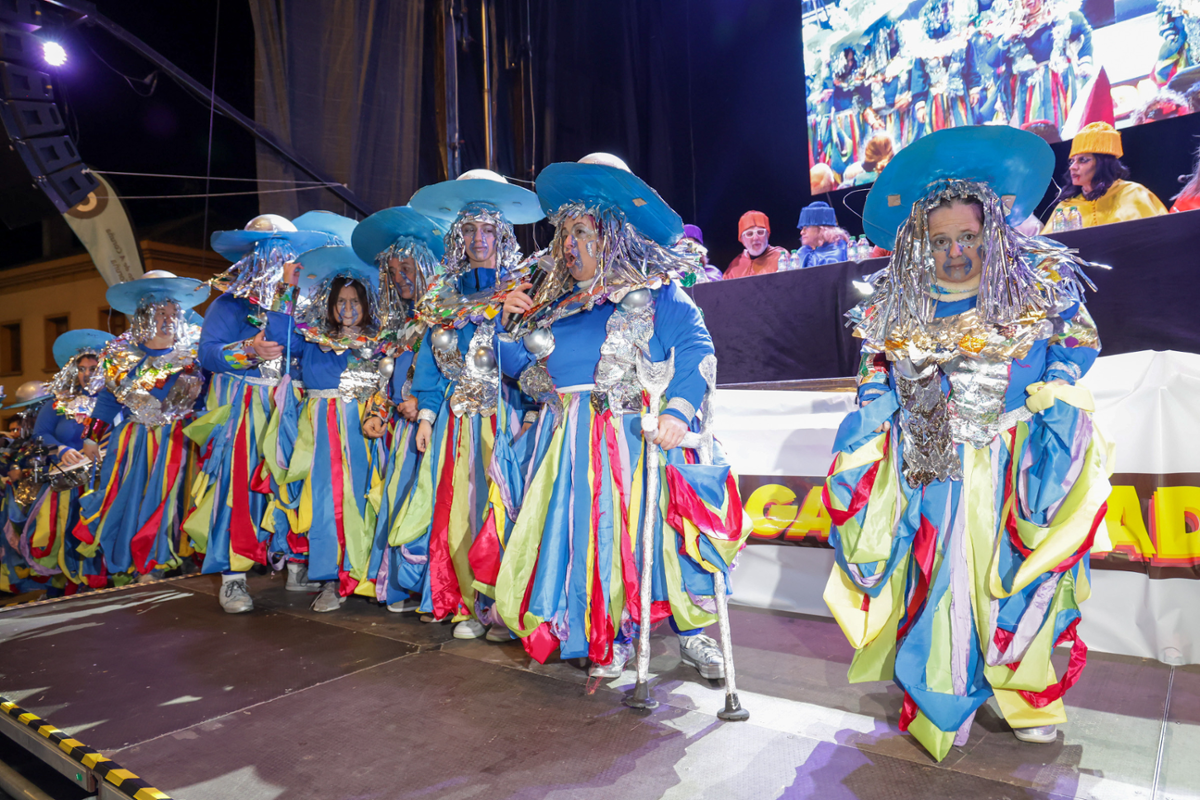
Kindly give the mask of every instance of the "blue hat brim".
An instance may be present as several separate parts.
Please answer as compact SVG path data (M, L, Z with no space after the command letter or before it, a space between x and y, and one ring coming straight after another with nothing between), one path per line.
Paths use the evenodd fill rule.
M359 258L350 246L328 246L315 249L301 255L299 259L300 268L297 279L297 284L301 293L307 294L317 285L327 278L340 274L359 280L372 287L373 291L378 291L378 269Z
M585 164L573 162L561 162L548 165L537 177L536 186L542 207L549 216L565 204L578 202L587 205L610 205L620 208L628 221L645 236L664 246L673 246L683 235L683 220L649 185L635 175L619 168L596 164Z
M107 290L106 298L111 308L127 315L135 313L141 299L145 296L151 294L172 300L180 306L181 310L190 309L200 304L208 297L210 290L207 284L194 279L177 277L173 278L141 278L112 286Z
M414 194L408 205L418 212L437 221L453 222L464 207L472 203L487 203L496 207L510 224L528 224L541 220L544 216L536 194L519 186L486 179L468 179L447 181L424 187Z
M216 252L232 262L237 262L253 251L258 243L272 238L287 242L298 254L331 243L329 234L322 231L305 230L273 232L234 230L214 232L211 237L211 245Z
M321 210L311 210L292 220L298 231L315 231L337 237L341 244L349 246L354 232L359 223L355 220L329 211ZM335 245L340 243L325 241L325 245Z
M382 210L368 217L359 224L353 234L351 244L358 257L368 263L374 263L379 254L388 249L402 236L410 237L424 242L434 256L435 261L440 261L445 253L444 238L445 232L438 222L407 206L401 206Z
M7 411L24 408L41 403L48 400L52 399L53 395L49 393L47 394L27 400L12 404L7 406L3 406L0 410Z
M69 331L58 337L55 341L52 348L53 356L58 366L62 368L81 350L87 349L99 352L110 341L115 338L112 334L94 329L79 329Z
M864 204L864 228L869 240L884 249L893 250L898 229L909 215L913 204L923 197L931 184L941 179L961 179L986 183L1007 207L1009 197L1013 201L1006 217L1011 224L1017 224L1029 217L1042 199L1053 174L1055 156L1049 145L1037 135L1016 128L998 126L970 126L945 129L919 139L902 149L888 164L876 180Z

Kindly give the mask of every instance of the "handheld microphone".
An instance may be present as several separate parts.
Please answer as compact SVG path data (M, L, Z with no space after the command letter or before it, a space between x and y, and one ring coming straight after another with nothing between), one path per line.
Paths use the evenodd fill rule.
M542 268L540 260L532 269L530 278L531 288L526 292L531 298L535 296L550 276L550 271ZM512 314L503 326L506 333L512 333L524 318L524 314Z

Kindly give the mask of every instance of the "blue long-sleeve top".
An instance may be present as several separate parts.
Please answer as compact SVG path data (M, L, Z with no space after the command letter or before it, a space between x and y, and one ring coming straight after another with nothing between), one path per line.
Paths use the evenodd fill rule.
M285 345L290 340L292 353L299 356L299 366L300 376L306 389L321 390L337 389L340 384L341 375L349 365L352 354L350 350L346 350L339 354L332 350L325 350L320 346L309 341L296 331L291 322L291 316L278 312L268 312L267 319L266 336L271 340Z
M438 412L449 388L450 381L442 374L437 364L430 341L431 331L427 329L415 361L413 384L411 388L413 396L418 399L418 409ZM469 269L457 277L455 287L460 295L469 295L495 286L495 271L490 269ZM477 326L468 320L457 331L459 352L466 356Z
M1051 23L1040 27L1029 36L1021 40L1035 62L1041 64L1049 61L1054 47L1054 38L1055 24ZM1079 41L1077 58L1081 60L1093 58L1092 29L1085 16L1077 11L1070 11L1069 16L1071 24L1068 41L1072 42Z
M93 419L99 420L111 425L121 411L123 406L108 388L104 388L97 395L97 401L92 414ZM149 391L152 396L161 401L166 398L182 373L177 371L169 376L161 387L152 387ZM172 348L158 349L149 348L144 345L136 345L145 354L134 367L132 371L137 371L148 357L168 354Z
M75 420L74 416L57 413L54 402L46 402L40 409L36 418L33 433L34 437L40 437L45 444L52 447L65 447L77 450L82 449L84 424Z
M1099 353L1100 344L1097 338L1094 347L1083 344L1072 335L1072 329L1078 329L1084 338L1095 338L1094 326L1079 303L1075 303L1058 315L1064 324L1065 332L1035 341L1024 358L1012 359L1005 399L1005 411L1012 411L1025 404L1027 387L1036 382L1060 379L1072 385L1089 370ZM977 296L952 302L938 302L934 317L941 318L958 315L976 307ZM892 380L889 375L884 383L881 373L875 372L879 379L862 383L858 392L860 399L868 401L887 391ZM943 392L950 392L949 379L942 376Z
M697 307L677 283L673 282L653 292L655 299L654 333L649 342L651 361L665 360L671 349L675 350L674 375L664 394L667 401L680 397L698 410L707 388L698 366L705 356L714 353L712 341ZM602 346L607 336L607 322L618 306L606 303L589 310L564 318L550 326L555 338L555 348L544 365L558 387L593 384ZM517 376L535 360L520 342L504 342L496 337L501 369L510 376ZM663 411L691 424L691 416L673 408Z
M407 377L408 370L414 361L415 355L410 349L395 357L393 372L388 388L389 398L392 402L399 404L405 400L402 390Z
M203 368L214 373L236 373L257 378L261 374L256 365L248 368L237 366L225 358L225 346L254 338L260 330L248 320L257 310L260 317L263 313L247 300L223 293L211 303L204 320L198 346L198 360Z

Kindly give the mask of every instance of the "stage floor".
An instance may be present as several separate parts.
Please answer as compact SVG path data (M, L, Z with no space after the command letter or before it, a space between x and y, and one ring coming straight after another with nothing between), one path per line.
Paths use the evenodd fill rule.
M914 741L897 730L902 696L891 684L848 685L845 675L852 650L832 621L736 608L732 615L739 690L750 722L720 723L721 689L680 664L674 635L655 635L652 668L659 709L642 715L622 707L621 697L633 684L631 671L588 695L585 673L570 663L532 664L519 644L453 640L450 625L420 623L413 614L398 615L356 598L335 613L318 615L308 610L311 596L284 593L280 577L253 578L256 612L235 617L219 611L215 580L200 576L0 612L0 694L112 758L157 788L180 800L287 800L305 798L778 798L1135 798L1200 797L1200 667L1170 667L1154 661L1092 653L1083 677L1067 696L1069 721L1053 745L1021 744L990 705L980 711L969 742L936 765Z

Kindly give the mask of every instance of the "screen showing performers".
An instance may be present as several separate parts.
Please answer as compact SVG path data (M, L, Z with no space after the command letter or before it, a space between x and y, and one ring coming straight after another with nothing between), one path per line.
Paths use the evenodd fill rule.
M884 165L867 157L868 144L887 137L896 152L919 137L950 126L994 124L1037 129L1058 139L1070 139L1088 121L1113 121L1118 128L1162 117L1146 111L1168 105L1183 114L1190 110L1183 97L1200 72L1200 0L804 0L803 29L810 165L828 164L842 186L868 183Z

